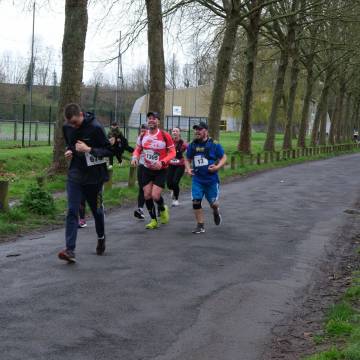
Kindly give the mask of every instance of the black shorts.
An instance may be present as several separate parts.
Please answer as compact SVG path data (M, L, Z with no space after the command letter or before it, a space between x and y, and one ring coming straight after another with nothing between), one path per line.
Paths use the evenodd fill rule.
M145 167L144 166L142 173L142 180L141 182L143 187L150 183L151 182L155 185L162 188L165 188L165 186L167 175L167 169L155 170L149 169Z

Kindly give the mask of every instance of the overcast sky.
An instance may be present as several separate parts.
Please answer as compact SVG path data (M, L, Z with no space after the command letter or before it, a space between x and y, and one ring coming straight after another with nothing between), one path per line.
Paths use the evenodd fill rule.
M116 62L105 66L98 61L117 56L117 47L116 42L120 30L125 31L110 21L108 27L106 22L99 29L99 21L103 16L105 8L101 5L89 7L89 20L85 53L84 81L89 82L97 68L105 73L105 77L114 82L116 78ZM31 52L32 16L32 10L22 8L22 1L10 0L0 0L0 56L6 53L10 53L15 57L21 57L29 61ZM64 0L55 0L50 2L45 6L40 6L41 1L37 1L35 24L35 38L42 48L50 47L54 49L54 66L59 75L61 71L61 49L64 25ZM147 52L146 34L123 55L123 66L124 74L130 73L132 68L147 62ZM165 57L171 57L174 51L179 61L183 62L185 57L181 47L173 43L169 44L172 40L166 39L165 44Z

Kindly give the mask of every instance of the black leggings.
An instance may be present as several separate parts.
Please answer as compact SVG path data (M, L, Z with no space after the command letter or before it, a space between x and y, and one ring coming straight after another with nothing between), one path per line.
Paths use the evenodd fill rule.
M85 196L83 194L82 196L79 209L79 218L81 219L85 219L86 202Z
M170 165L168 169L167 178L167 186L171 191L172 189L174 197L177 201L178 199L180 190L179 183L183 175L185 170L185 166L183 165Z
M145 165L139 165L137 169L137 177L139 189L138 196L138 208L143 208L145 203L144 193L143 188L142 181L142 177L144 166Z

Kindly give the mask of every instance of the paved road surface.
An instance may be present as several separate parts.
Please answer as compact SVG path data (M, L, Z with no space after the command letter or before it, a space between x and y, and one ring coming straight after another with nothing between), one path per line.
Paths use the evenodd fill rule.
M190 200L184 201L181 207L172 210L172 223L155 231L146 231L143 223L134 221L130 209L122 209L107 217L108 252L103 258L94 255L95 241L93 224L80 231L77 250L78 265L67 265L57 260L56 254L63 244L63 230L54 231L42 236L25 238L13 243L0 245L0 359L5 360L115 360L260 360L271 337L271 328L293 309L293 300L309 282L312 274L331 245L331 240L345 223L347 215L342 212L352 205L359 192L360 166L360 155L356 154L318 162L313 162L263 173L238 182L224 185L222 189L221 208L224 218L223 226L215 227L212 223L211 213L207 212L207 232L202 235L192 235L193 219Z

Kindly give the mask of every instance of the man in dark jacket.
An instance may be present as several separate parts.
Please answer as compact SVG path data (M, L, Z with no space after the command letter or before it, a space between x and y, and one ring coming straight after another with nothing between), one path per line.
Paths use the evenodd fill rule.
M75 252L77 234L79 209L82 196L86 199L94 217L96 230L98 238L96 253L101 256L105 250L104 210L102 200L102 193L103 183L108 180L108 174L106 162L104 158L112 155L111 146L102 126L95 118L93 114L82 112L78 104L71 103L65 106L64 112L65 122L63 129L64 137L66 144L65 158L71 160L68 172L67 185L68 211L66 219L66 248L58 254L59 258L71 262L75 262Z
M117 122L113 122L111 125L108 135L109 140L112 146L112 148L114 155L109 158L109 161L110 169L113 165L113 158L114 156L115 155L120 165L122 161L122 156L125 150L131 153L132 154L134 150L135 149L130 146L129 147L128 141L125 137L121 131Z

